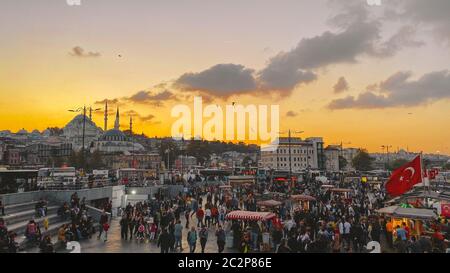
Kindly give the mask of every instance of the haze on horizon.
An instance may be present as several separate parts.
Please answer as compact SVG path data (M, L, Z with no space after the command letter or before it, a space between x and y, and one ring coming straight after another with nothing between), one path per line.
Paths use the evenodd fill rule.
M211 103L221 105L237 102L241 104L280 104L280 130L292 129L306 131L299 137L322 136L327 144L352 142L349 146L366 148L372 152L379 152L384 145L431 153L450 154L450 0L384 0L381 7L369 6L365 0L271 0L219 1L197 0L176 1L158 0L81 0L82 6L68 6L65 0L6 0L0 2L0 130L39 129L62 127L75 116L66 110L82 106L103 107L105 98L109 100L110 120L114 118L116 106L121 108L123 130L127 128L128 117L133 114L135 132L168 137L173 120L170 116L171 107L182 102L192 106L193 96L199 95ZM103 128L103 110L94 114L93 120Z

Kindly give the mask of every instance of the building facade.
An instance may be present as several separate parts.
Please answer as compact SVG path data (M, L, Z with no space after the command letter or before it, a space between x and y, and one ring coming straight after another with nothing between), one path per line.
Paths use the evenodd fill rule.
M304 140L296 137L291 137L290 143L288 138L279 138L279 144L261 148L261 157L259 165L263 168L282 170L288 170L290 169L294 172L309 169L317 169L322 170L325 166L325 162L322 138L308 138Z
M339 164L340 146L330 145L324 149L325 157L325 167L326 171L331 172L338 172L340 169Z

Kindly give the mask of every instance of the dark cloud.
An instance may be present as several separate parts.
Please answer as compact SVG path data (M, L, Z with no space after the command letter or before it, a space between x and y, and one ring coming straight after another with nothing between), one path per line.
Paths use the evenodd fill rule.
M206 91L221 97L227 97L233 94L250 92L255 90L257 86L253 74L254 70L246 68L242 65L230 64L218 64L199 73L186 73L176 80L175 85L176 86L181 89L191 91Z
M430 27L434 33L436 38L445 42L450 46L450 1L446 0L433 0L429 1L417 0L397 0L395 5L386 12L386 18L404 21L413 24L416 28L419 26Z
M145 115L141 115L141 114L134 110L129 110L123 113L120 115L126 118L133 117L133 119L137 119L141 121L142 122L150 122L154 120L155 118L156 117L152 114Z
M388 40L380 45L379 47L374 50L373 54L380 57L389 57L394 56L397 52L403 48L407 48L408 47L413 48L422 46L426 43L416 40L416 29L411 26L404 26Z
M125 98L125 100L130 101L135 103L150 104L157 106L162 106L164 102L164 101L171 100L177 100L177 99L176 95L172 92L168 90L164 90L164 91L157 93L150 91L140 91L129 97Z
M73 48L72 49L69 53L69 55L76 57L99 57L102 55L98 52L85 52L85 51L82 47L78 46L77 46Z
M445 70L428 73L424 75L417 80L411 80L412 72L399 72L393 75L386 80L376 85L376 89L380 92L367 91L355 97L351 96L341 99L334 100L327 106L331 109L341 109L352 108L367 109L376 108L399 107L408 107L422 105L444 99L450 99L450 70Z
M358 0L349 0L347 1L330 1L336 11L329 20L329 24L333 26L334 30L326 31L314 37L302 39L294 48L288 51L278 53L268 61L265 67L258 71L239 64L218 64L200 72L184 74L175 81L174 86L185 91L202 93L215 97L227 98L232 95L245 94L258 94L262 91L275 92L282 96L290 95L293 89L302 84L307 84L317 80L319 70L334 64L357 63L360 58L366 56L377 58L386 58L394 55L405 47L417 47L423 44L415 39L415 28L407 26L402 26L389 39L383 39L381 33L383 22L370 11L366 2Z
M298 113L294 111L291 110L286 113L286 117L294 117L298 116Z
M339 81L333 86L334 92L335 93L340 93L349 90L349 85L345 77L341 77L337 80Z
M150 114L149 115L143 116L140 117L141 120L145 122L149 121L153 121L155 117L154 115Z

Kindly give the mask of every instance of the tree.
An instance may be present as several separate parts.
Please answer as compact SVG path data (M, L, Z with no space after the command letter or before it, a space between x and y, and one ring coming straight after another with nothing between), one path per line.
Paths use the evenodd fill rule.
M342 170L348 165L348 161L342 156L339 156L339 169Z
M374 158L370 157L366 149L360 149L358 153L353 159L352 161L352 165L356 170L361 171L368 171L372 170L372 163L374 160Z
M169 155L170 165L173 166L176 158L181 154L175 142L172 139L162 140L159 150L159 153L166 165L167 163L167 158L168 156L167 151L169 151Z
M446 163L443 167L443 169L448 170L450 170L450 162L448 163Z
M63 129L58 127L49 127L46 129L50 131L50 135L53 136L59 136L63 134Z

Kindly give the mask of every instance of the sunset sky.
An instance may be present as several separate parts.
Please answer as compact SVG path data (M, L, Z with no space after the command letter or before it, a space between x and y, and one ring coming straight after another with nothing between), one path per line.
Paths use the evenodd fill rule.
M81 0L81 6L68 6L65 0L1 0L0 8L0 130L39 129L56 126L62 127L75 116L66 110L86 105L102 109L105 99L109 99L111 128L117 106L121 108L123 130L127 127L128 116L133 114L135 121L134 131L152 136L167 136L175 119L170 117L171 107L181 103L192 106L194 95L201 95L208 103L222 105L234 102L241 104L280 104L280 130L302 130L300 137L323 136L327 144L352 142L346 146L363 147L373 152L381 151L380 145L390 145L415 151L450 154L450 0L382 0L382 7L370 6L363 0L215 0ZM103 128L103 111L94 115L94 121Z

